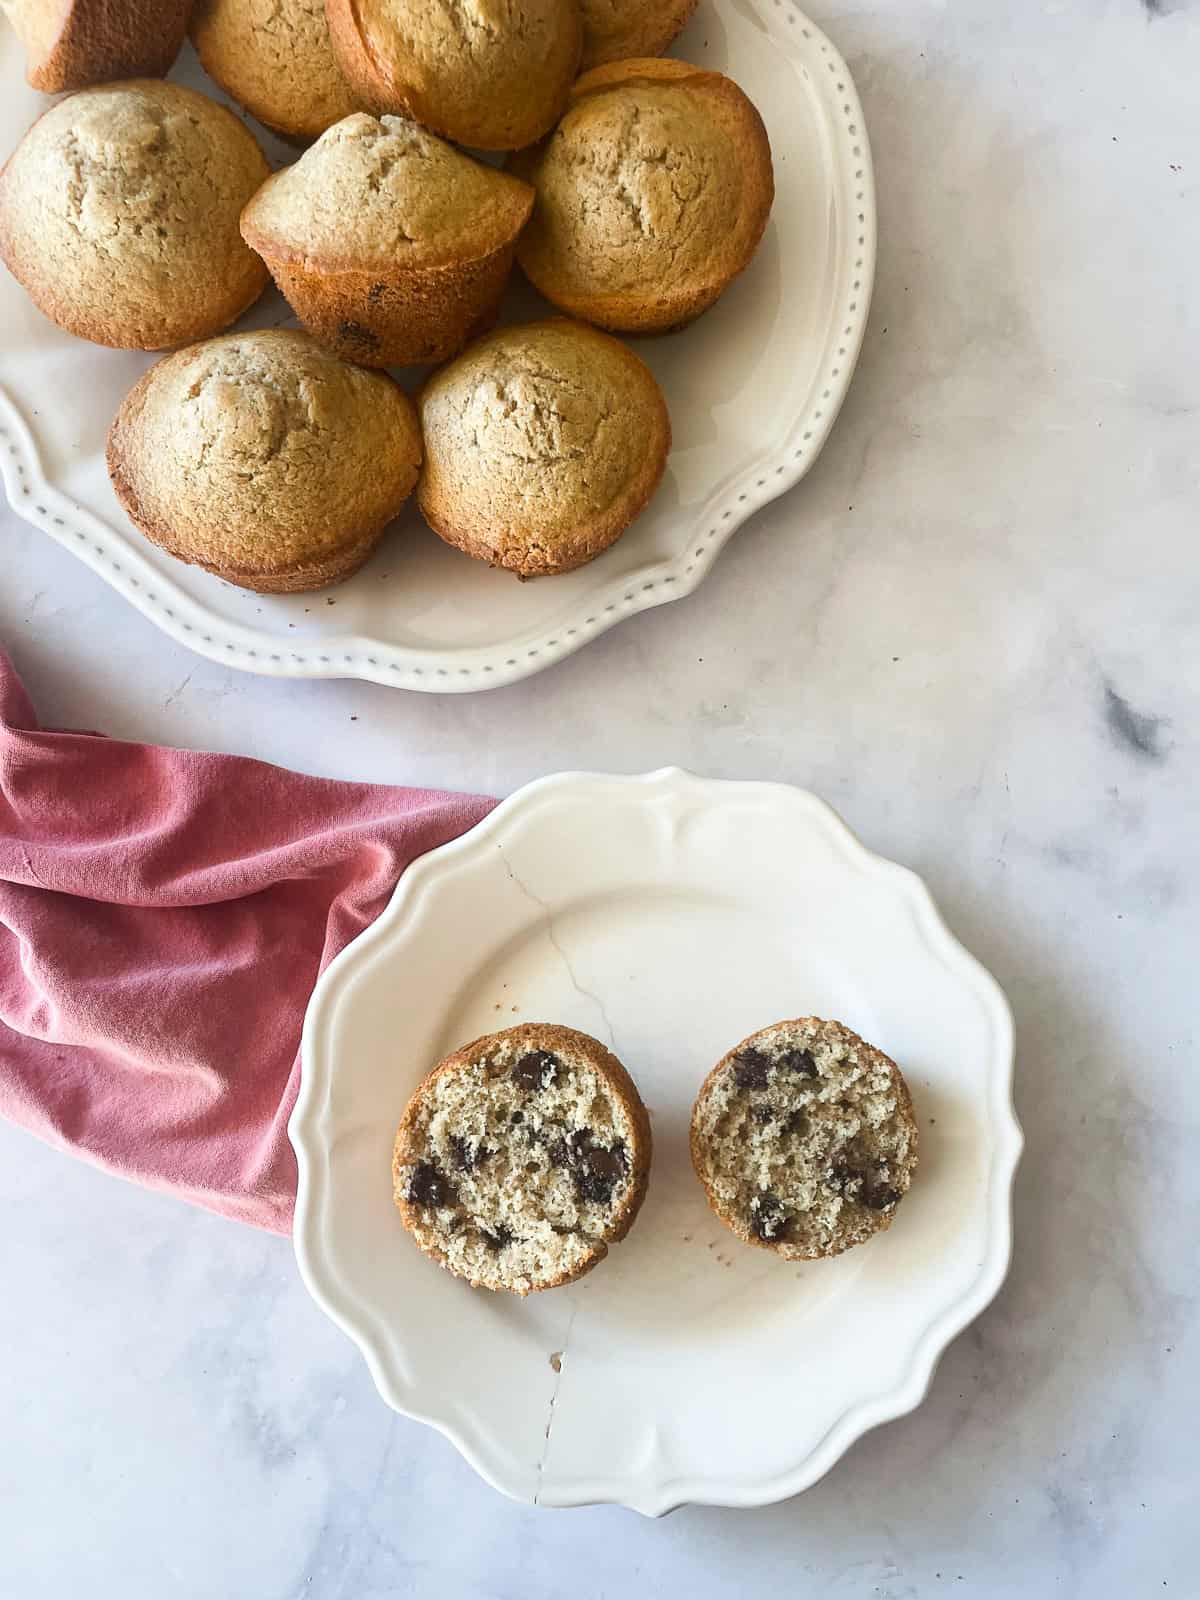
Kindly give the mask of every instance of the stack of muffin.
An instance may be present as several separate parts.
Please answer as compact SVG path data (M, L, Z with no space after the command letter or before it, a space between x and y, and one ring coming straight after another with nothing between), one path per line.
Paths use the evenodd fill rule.
M666 403L648 367L613 333L660 334L679 328L710 308L758 248L774 195L770 151L762 120L741 90L721 74L659 56L688 18L697 0L283 0L198 0L189 26L202 63L219 85L266 126L308 149L273 176L253 134L213 99L154 77L170 68L190 7L128 0L14 0L34 86L72 92L34 123L0 174L0 255L43 313L72 334L110 347L175 351L150 368L124 401L109 433L108 466L118 497L142 533L173 555L258 592L309 590L346 578L364 562L413 489L429 526L451 546L524 578L570 571L612 545L649 501L664 472L671 439ZM492 331L514 263L563 316ZM220 333L254 304L272 278L305 329ZM413 401L384 369L435 365ZM463 151L507 152L504 171ZM112 28L113 3L129 13L127 28Z

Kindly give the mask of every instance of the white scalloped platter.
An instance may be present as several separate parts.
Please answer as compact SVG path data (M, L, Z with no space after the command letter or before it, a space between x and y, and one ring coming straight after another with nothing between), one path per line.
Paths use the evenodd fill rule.
M997 984L948 932L919 878L867 851L828 807L810 794L782 786L708 781L672 769L638 777L561 774L521 789L471 832L411 866L384 914L327 969L310 1004L304 1029L302 1086L289 1128L300 1166L294 1241L301 1274L317 1302L359 1345L385 1401L442 1431L491 1484L517 1499L553 1507L610 1501L656 1516L688 1501L754 1507L812 1485L864 1431L919 1404L942 1349L995 1295L1010 1262L1010 1189L1022 1142L1011 1101L1013 1035L1009 1008ZM523 1300L471 1289L422 1256L403 1231L390 1193L393 1132L410 1095L431 1064L460 1043L520 1020L557 1021L590 1032L612 1047L635 1077L651 1114L655 1146L648 1196L630 1236L582 1281ZM907 1073L920 1125L921 1167L890 1231L834 1260L797 1265L741 1244L710 1212L687 1155L691 1102L710 1066L738 1039L773 1020L807 1014L838 1018L892 1055Z
M313 595L262 598L177 562L142 539L115 501L103 463L104 436L121 399L152 358L102 349L71 338L43 318L0 267L0 469L13 508L75 553L165 632L203 655L250 671L290 677L353 677L438 693L500 686L545 668L631 614L682 597L700 584L735 527L801 478L817 456L845 395L860 346L874 273L875 211L869 148L857 97L845 64L821 32L786 0L703 0L673 53L732 75L758 105L771 136L778 188L772 221L753 264L711 312L686 331L636 344L664 387L673 420L674 446L666 476L650 508L611 550L575 574L523 584L443 546L410 504L368 565L344 585ZM0 22L0 151L6 156L46 101L24 85L16 37ZM524 320L547 311L531 288L515 280L502 320ZM245 320L248 327L286 322L289 309L272 290ZM188 48L172 76L216 94ZM294 156L252 123L277 165ZM411 389L419 374L401 375Z

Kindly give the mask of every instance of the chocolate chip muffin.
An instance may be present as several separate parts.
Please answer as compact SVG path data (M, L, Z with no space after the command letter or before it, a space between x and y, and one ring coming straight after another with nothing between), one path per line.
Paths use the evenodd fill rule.
M430 378L417 399L427 451L417 493L423 516L442 539L474 557L528 578L565 572L586 563L610 546L645 507L663 475L670 446L670 424L663 395L646 365L619 341L584 325L562 318L502 329L480 340Z
M331 36L342 71L363 104L376 112L402 112L446 138L481 150L520 149L545 134L561 113L580 60L583 26L578 0L423 0L326 0Z
M264 257L276 283L308 330L343 357L375 367L442 361L494 322L511 269L516 239L532 210L533 190L515 178L477 162L406 118L356 113L332 126L296 163L269 178L242 213L242 236Z
M421 457L419 429L412 404L390 377L341 362L298 330L268 330L224 336L177 352L152 366L127 396L109 432L107 462L115 492L131 519L150 540L173 555L247 589L264 593L316 589L346 578L365 561L413 488Z
M291 141L309 141L360 106L336 64L323 0L197 0L190 27L191 38L205 70L228 94L265 125Z
M32 87L51 95L117 80L165 75L175 60L186 31L192 0L4 0L3 8L27 53L27 79Z
M422 1251L473 1286L523 1295L567 1283L590 1271L631 1228L644 1198L651 1156L651 1133L646 1111L627 1071L610 1051L586 1034L553 1024L526 1024L474 1040L434 1066L411 1099L400 1124L394 1148L392 1188L403 1223Z
M256 142L238 118L208 97L174 83L137 80L87 89L53 105L31 126L0 174L0 256L42 312L75 336L117 348L166 349L219 332L255 302L269 281L266 268L237 231L241 209L269 173L268 165Z
M644 0L582 0L584 24L584 45L581 70L586 71L596 66L620 60L658 56L664 52L695 11L698 0L656 0L649 4Z
M698 1093L691 1120L691 1153L695 1170L718 1217L745 1242L767 1248L790 1260L834 1256L888 1228L911 1183L917 1163L917 1129L907 1084L895 1062L839 1023L809 1017L777 1023L746 1038L717 1064Z
M569 108L549 139L511 159L510 169L536 187L534 214L518 245L518 262L537 289L559 308L612 331L661 332L682 326L710 307L751 260L764 233L775 191L768 135L756 110L738 86L723 75L674 60L641 59L610 64L584 74L572 88Z

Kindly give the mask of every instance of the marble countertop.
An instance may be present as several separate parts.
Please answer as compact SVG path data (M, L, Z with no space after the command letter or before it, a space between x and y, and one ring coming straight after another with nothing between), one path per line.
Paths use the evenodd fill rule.
M102 1176L0 1124L0 1439L0 1594L19 1600L438 1596L440 1600L552 1600L652 1591L882 1597L1057 1595L1102 1600L1196 1592L1200 1319L1197 1009L1200 750L1200 0L845 1L813 11L848 56L864 101L877 164L882 250L862 364L831 442L806 481L744 528L696 596L631 620L544 676L489 695L438 700L356 683L273 682L222 670L166 640L64 551L4 511L0 628L48 723L256 755L326 774L506 792L542 772L576 766L632 771L675 762L708 774L789 780L824 794L868 844L923 874L955 929L1007 987L1018 1023L1017 1104L1029 1141L1016 1192L1016 1259L1001 1297L946 1354L922 1408L861 1440L821 1484L796 1500L754 1513L688 1508L657 1524L612 1508L548 1514L511 1505L484 1486L442 1438L385 1410L356 1352L306 1297L287 1244Z

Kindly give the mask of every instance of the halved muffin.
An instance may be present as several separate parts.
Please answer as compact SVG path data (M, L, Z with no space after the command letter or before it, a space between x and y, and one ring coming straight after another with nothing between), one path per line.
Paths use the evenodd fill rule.
M521 268L546 298L565 311L614 331L661 332L682 326L711 306L753 257L766 226L775 191L769 141L758 112L737 85L723 75L668 58L620 61L584 74L573 87L568 110L548 140L513 157L509 169L533 184L538 193L533 216L517 248Z
M193 0L5 0L3 8L26 51L27 80L33 88L54 95L116 80L164 76L174 62L184 38Z
M253 136L229 110L203 95L174 83L143 79L86 89L51 106L28 130L0 174L0 256L42 312L72 334L107 346L155 350L173 347L221 331L257 300L269 280L265 267L239 236L238 220L242 207L268 174L268 164Z
M912 1181L917 1162L917 1129L908 1087L896 1063L840 1023L809 1017L776 1023L746 1038L723 1058L706 1078L695 1103L691 1124L691 1152L695 1170L718 1217L745 1242L770 1249L790 1260L834 1256L888 1228Z
M622 343L583 324L560 318L502 329L480 340L428 379L418 399L425 444L425 462L417 489L424 518L442 539L476 558L528 578L568 571L594 558L613 543L647 504L665 470L671 435L665 400L649 368Z
M107 462L115 492L132 520L149 539L179 559L199 566L238 586L266 593L309 590L342 580L365 561L413 488L421 458L419 426L411 403L391 377L339 361L300 331L283 329L228 335L176 352L151 367L126 397L109 432Z
M355 113L330 128L297 162L269 178L245 208L241 221L242 236L264 258L277 284L308 330L344 358L375 367L441 361L494 321L511 268L516 240L532 209L533 190L515 178L482 165L406 118Z
M581 57L583 26L578 0L507 0L502 4L431 3L427 0L326 0L331 37L343 73L363 104L376 111L405 113L438 134L470 147L492 150L517 150L543 136L560 115Z
M631 1228L646 1192L652 1145L649 1119L632 1079L613 1053L589 1035L554 1024L525 1024L475 1040L452 1053L431 1070L408 1103L393 1147L393 1192L404 1226L424 1252L470 1285L522 1295L571 1282L592 1269Z
M270 0L269 5L246 0L197 0L189 31L204 69L228 94L265 125L291 141L309 141L362 104L346 82L336 62L330 40L324 0Z

